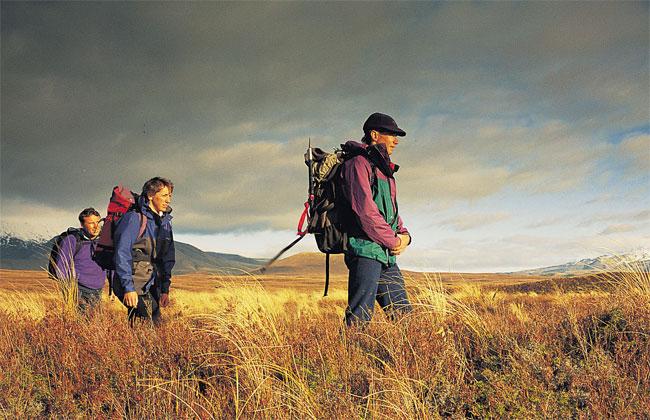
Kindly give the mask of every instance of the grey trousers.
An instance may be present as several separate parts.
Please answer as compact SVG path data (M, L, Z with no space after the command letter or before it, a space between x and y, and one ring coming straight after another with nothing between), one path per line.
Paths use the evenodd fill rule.
M132 326L137 320L146 321L152 321L154 325L159 325L162 320L159 303L160 295L159 289L154 286L152 286L147 294L138 295L138 302L136 307L127 307L128 311L128 318Z
M80 312L85 313L89 309L97 306L101 299L102 289L94 289L86 287L78 283L78 305Z

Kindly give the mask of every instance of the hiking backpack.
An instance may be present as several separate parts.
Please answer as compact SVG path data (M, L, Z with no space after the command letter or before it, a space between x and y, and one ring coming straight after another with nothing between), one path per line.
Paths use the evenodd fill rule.
M336 150L332 153L325 152L318 148L314 148L311 153L311 159L305 161L310 168L310 187L307 232L314 235L318 249L324 254L339 254L347 251L348 235L352 227L356 225L350 205L343 195L341 181L341 171L343 163L354 156L341 150ZM371 185L375 182L371 180Z
M300 236L278 253L261 269L262 273L283 254L309 233L313 234L318 248L321 252L326 254L325 269L325 283L324 296L327 296L329 284L330 254L341 254L348 250L348 236L352 229L357 229L357 222L352 212L350 205L343 195L341 171L344 162L360 154L365 155L362 151L354 153L346 152L343 147L330 153L318 148L312 148L310 143L304 158L309 170L309 191L308 198L304 205L304 210L298 222L297 235ZM370 183L373 189L375 184L375 168L369 158L372 167ZM303 229L306 221L307 227Z
M53 238L53 244L49 255L48 266L48 274L51 279L56 280L60 280L65 279L65 275L69 273L61 273L56 263L59 258L61 242L68 236L72 234L75 238L75 246L74 253L70 256L72 260L80 250L82 246L83 234L80 228L71 227ZM66 268L71 270L72 266ZM70 262L71 266L74 262Z
M140 213L137 204L139 195L120 185L113 188L112 194L107 209L107 214L104 221L93 257L96 263L104 269L113 271L115 267L114 259L115 247L113 239L115 230L122 216L127 212L131 210L136 210L140 214L141 222L140 230L137 238L141 238L146 228L147 218Z
M313 234L318 248L321 252L326 254L325 269L325 285L324 296L327 296L329 283L330 255L345 253L348 249L348 237L350 233L359 229L358 224L347 199L343 196L341 171L344 162L360 154L365 156L364 152L351 153L346 151L341 144L342 150L338 149L331 153L325 152L319 148L309 148L305 156L305 162L309 168L310 188L307 232ZM376 179L374 166L370 160L371 168L370 186L374 189Z

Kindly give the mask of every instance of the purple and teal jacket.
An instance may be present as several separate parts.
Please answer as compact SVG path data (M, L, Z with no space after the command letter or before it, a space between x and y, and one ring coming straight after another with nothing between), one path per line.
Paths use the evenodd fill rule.
M393 174L400 168L392 163L384 145L380 144L369 146L365 144L353 141L349 141L342 146L345 152L356 156L345 161L341 172L343 189L343 194L348 201L359 229L352 229L348 239L348 254L374 259L386 265L394 265L397 257L389 254L390 249L396 247L399 242L397 234L410 234L404 226L398 213L396 184Z

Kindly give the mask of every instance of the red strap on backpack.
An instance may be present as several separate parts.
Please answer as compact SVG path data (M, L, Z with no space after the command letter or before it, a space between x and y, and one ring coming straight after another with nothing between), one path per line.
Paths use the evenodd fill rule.
M304 204L304 209L300 217L298 224L297 231L297 235L302 236L306 235L309 232L306 228L303 232L303 226L307 217L309 208L309 204L311 200L307 200Z

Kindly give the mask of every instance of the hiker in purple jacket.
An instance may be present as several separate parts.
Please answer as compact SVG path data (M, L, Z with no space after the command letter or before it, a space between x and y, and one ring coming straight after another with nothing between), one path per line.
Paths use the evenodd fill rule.
M404 285L404 280L396 262L396 256L401 254L411 242L411 236L403 224L398 212L394 174L400 168L391 162L390 156L399 142L397 137L405 136L405 132L399 128L392 117L384 114L374 113L364 122L362 143L349 141L342 147L345 152L356 156L345 161L342 172L343 193L351 208L353 219L348 234L348 249L345 254L345 262L349 270L348 289L348 306L345 312L345 321L348 326L370 322L376 300L392 320L412 310Z
M80 229L69 229L66 236L60 241L58 254L55 260L57 278L63 279L77 278L79 308L83 313L90 307L94 307L100 302L102 290L107 279L106 273L92 258L97 239L101 229L101 216L94 208L86 208L79 215Z

